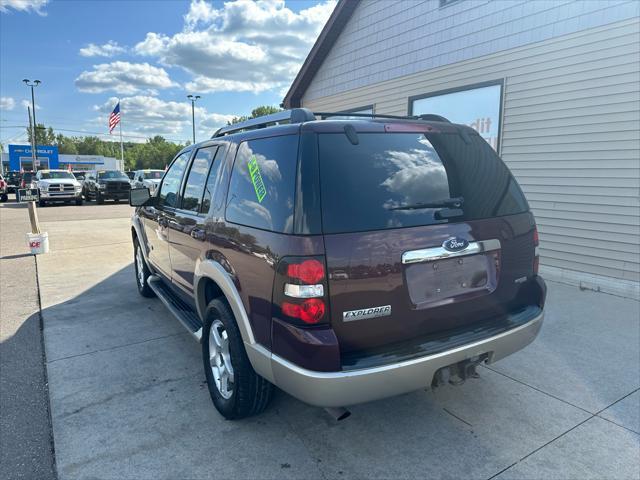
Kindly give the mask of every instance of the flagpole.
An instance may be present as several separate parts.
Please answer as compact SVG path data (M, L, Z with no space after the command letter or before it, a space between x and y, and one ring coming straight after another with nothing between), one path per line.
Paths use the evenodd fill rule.
M119 123L120 143L121 155L122 165L121 169L125 169L124 154L123 144L122 129L122 110L120 107L120 119ZM120 99L118 99L118 104L120 103Z

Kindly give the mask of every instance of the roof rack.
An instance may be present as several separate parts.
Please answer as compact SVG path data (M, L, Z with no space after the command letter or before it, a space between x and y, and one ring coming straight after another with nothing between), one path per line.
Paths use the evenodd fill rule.
M269 126L282 124L295 123L299 123L316 120L314 114L309 110L305 108L295 108L251 119L221 128L216 131L211 138L220 137L241 131L265 128Z
M422 120L433 121L438 121L442 122L451 123L448 119L442 116L435 114L421 114L416 117Z
M374 113L370 114L364 113L338 112L314 112L315 116L328 117L334 117L338 116L351 117L376 118L401 119L402 120L418 120L437 121L451 123L449 120L442 116L434 114L426 114L414 116L402 116L379 114Z
M426 114L415 116L398 116L394 115L341 112L312 112L308 109L304 108L295 108L255 118L254 118L218 129L210 138L215 138L243 131L265 128L274 125L300 123L316 120L316 117L324 118L331 117L351 117L374 118L382 118L404 120L416 120L437 121L450 123L450 121L444 117L434 114Z

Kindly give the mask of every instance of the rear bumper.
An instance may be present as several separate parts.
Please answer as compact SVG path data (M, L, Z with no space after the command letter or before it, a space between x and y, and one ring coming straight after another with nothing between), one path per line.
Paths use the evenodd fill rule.
M247 352L256 370L277 386L293 396L309 404L322 407L341 407L375 400L430 387L435 373L441 368L488 353L488 363L492 363L520 350L535 339L543 323L544 315L542 311L539 315L522 325L489 338L431 355L388 365L357 370L334 372L317 372L302 368L276 355L268 353L254 346L247 346Z

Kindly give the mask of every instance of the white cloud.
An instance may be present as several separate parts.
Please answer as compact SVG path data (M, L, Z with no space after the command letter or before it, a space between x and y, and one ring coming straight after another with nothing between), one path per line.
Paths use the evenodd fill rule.
M22 99L24 100L21 100L21 105L23 108L24 109L30 108L32 105L31 101L26 99ZM38 110L42 109L41 108L40 105L36 103L35 105L35 109Z
M120 99L123 129L126 134L138 134L144 136L162 135L169 138L184 137L183 141L191 138L191 103L185 102L165 101L153 96L137 95ZM195 114L199 140L209 137L216 129L226 124L234 116L207 112L205 108L196 106ZM104 103L93 107L94 111L98 112L102 115L95 119L96 123L101 123L106 127L108 117L119 99L112 97Z
M48 4L49 0L0 0L0 12L4 13L8 13L12 10L19 11L30 12L32 11L42 16L46 16L46 12L42 9Z
M15 100L11 97L0 97L0 110L5 111L9 111L14 109L15 107Z
M137 54L157 57L163 65L182 68L194 75L194 79L186 87L198 92L281 90L289 85L335 5L335 0L330 0L296 13L287 7L283 0L265 0L259 1L241 0L223 3L220 8L202 0L193 0L185 17L185 30L172 36L152 32L148 33L145 39L134 47Z
M123 94L147 93L156 94L157 90L175 86L164 69L144 63L132 63L120 61L110 63L94 65L92 71L84 71L75 79L75 84L79 91L89 93L98 93L110 91Z
M99 45L91 43L84 47L79 50L79 55L86 57L102 56L103 57L112 57L118 54L126 52L126 48L121 46L116 42L111 40L106 43L102 45Z

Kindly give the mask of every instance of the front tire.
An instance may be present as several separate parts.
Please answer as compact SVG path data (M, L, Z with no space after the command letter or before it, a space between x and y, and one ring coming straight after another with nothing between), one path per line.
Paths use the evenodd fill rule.
M206 309L202 340L203 361L208 388L215 407L221 415L230 420L243 418L261 413L268 405L272 397L273 385L255 372L247 356L238 326L231 310L227 303L220 299L214 299L209 304Z
M0 202L5 203L3 202L7 202L8 198L8 195L7 194L3 194L1 195L0 196Z
M96 192L96 203L99 204L104 204L104 199L100 193L98 192Z
M144 259L140 244L137 238L134 241L134 265L136 277L136 284L140 295L147 298L155 297L155 294L148 284L148 280L151 275L151 273Z
M44 200L39 200L38 203L39 207L45 207L46 205L46 201Z
M79 206L83 205L83 200L81 196L80 198L76 199L75 203L78 207Z

